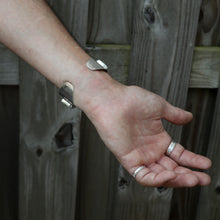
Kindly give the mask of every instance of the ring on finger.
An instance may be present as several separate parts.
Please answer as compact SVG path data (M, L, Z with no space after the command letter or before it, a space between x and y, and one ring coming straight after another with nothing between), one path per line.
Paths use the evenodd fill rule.
M171 142L168 147L167 150L167 152L166 152L168 156L170 156L174 149L176 145L176 142L172 141Z
M145 166L141 166L137 168L134 172L132 176L133 176L135 179L137 175L143 168L144 170Z

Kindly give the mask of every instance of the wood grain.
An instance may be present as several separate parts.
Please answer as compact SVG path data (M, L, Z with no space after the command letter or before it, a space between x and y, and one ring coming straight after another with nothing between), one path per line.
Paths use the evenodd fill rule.
M20 68L21 73L20 96L20 173L20 180L19 209L20 219L52 219L60 219L59 215L66 219L73 219L74 217L77 177L78 154L79 142L79 113L77 109L72 111L67 109L60 103L58 95L58 89L49 82L42 76L22 61ZM55 137L59 130L66 122L72 124L72 131L73 137L70 145L62 148L56 144Z
M71 34L80 45L84 48L86 44L87 35L87 31L88 15L89 0L47 0L50 6L58 17L63 23L64 25Z
M203 0L200 12L200 16L198 30L197 34L196 45L205 46L219 46L220 44L220 33L219 29L220 25L220 15L219 17L220 11L220 1L218 0Z
M18 85L19 83L19 61L17 56L2 45L0 43L0 85Z
M22 61L20 67L20 137L19 174L20 178L19 185L19 219L24 220L28 219L57 220L63 219L68 220L74 219L75 215L77 186L78 166L79 144L80 134L79 129L81 116L81 112L77 109L69 110L61 104L58 95L58 89L32 68ZM75 37L82 46L85 45L87 24L88 1L69 0L59 1L50 0L49 3L55 11L60 19L64 22L70 33L75 33Z
M132 46L131 61L129 79L129 84L136 84L152 91L162 96L171 103L184 109L186 102L192 64L194 46L197 28L201 1L140 1L136 3L135 10ZM173 190L163 189L158 193L157 189L142 188L133 183L129 185L128 192L123 200L119 196L115 207L121 206L121 210L137 210L141 204L143 208L140 213L137 213L126 219L169 219ZM170 124L164 123L165 127L174 140L180 141L182 131L182 127L177 127ZM118 219L123 219L120 208L117 212ZM137 203L133 202L134 197L139 199ZM126 205L122 205L125 198L127 198ZM125 175L123 177L126 181L129 177ZM120 196L120 189L118 193Z
M200 89L190 89L188 94L187 103L187 109L193 113L194 117L193 121L183 129L182 142L187 148L203 155L207 155L207 151L209 146L211 128L214 120L213 114L215 106L217 89ZM206 81L202 80L202 84L205 85L218 84L218 83L215 65L218 64L217 57L205 52L205 49L213 49L220 46L219 35L220 34L219 27L219 7L220 0L203 0L200 11L198 30L197 31L196 46L202 48L197 48L194 54L194 58L201 57L201 59L210 60L210 63L205 66L202 61L199 68L198 64L196 70L191 71L195 74L198 70L200 76L200 69L202 69L208 73L207 69L211 69L210 74ZM206 199L203 195L202 191L208 187L206 187L187 189L176 189L174 193L174 197L172 205L171 216L172 220L180 219L181 220L195 219L199 216L203 219L202 215L199 214L201 209L203 213L205 213L208 205L208 200L205 206L200 207L199 200L206 201ZM204 215L204 218L215 219L210 216ZM201 54L197 56L196 52L201 52ZM199 64L199 58L195 63ZM198 77L198 74L194 75ZM211 78L215 76L215 79Z
M18 86L0 86L0 141L1 139L0 148L0 172L1 176L0 183L0 219L5 220L18 220L18 160L19 138L19 107Z
M114 157L104 145L91 122L84 116L82 121L80 157L79 168L79 182L78 186L77 211L76 219L79 220L108 220L112 219L112 211L115 207L114 201L115 191L118 186L123 188L126 184L121 180L117 179L119 164ZM93 57L97 59L102 59L109 67L108 71L111 76L122 83L126 84L128 71L130 50L128 46L108 45L94 45L87 48L87 52Z
M134 1L130 0L101 0L103 1L95 0L90 1L89 12L88 35L87 42L91 44L130 44L131 39L132 17L132 12Z
M203 155L207 155L207 151L209 143L211 130L212 126L213 119L213 113L215 106L216 99L217 89L195 89L189 89L186 108L188 111L192 112L194 117L191 123L187 124L183 129L181 140L181 143L188 149L192 151ZM175 219L183 220L194 219L196 218L201 188L199 187L195 187L190 189L185 188L181 189L175 189L174 192L170 220L177 220Z
M220 47L196 47L194 51L194 53L192 69L189 86L191 88L218 88L219 84L220 74Z
M212 182L210 186L202 188L200 196L198 209L197 218L195 218L199 220L208 219L219 219L220 217L219 201L220 187L220 169L219 156L220 152L219 148L220 142L219 136L220 130L220 114L219 116L220 108L220 91L218 91L218 95L217 97L215 109L213 117L213 121L212 126L210 140L208 147L208 152L207 154L209 158L213 161L212 167L208 172L212 178Z
M215 107L212 112L211 115L207 113L206 116L210 119L212 127L210 129L210 135L209 142L207 145L207 156L211 159L213 163L212 168L207 172L211 175L212 179L211 185L202 188L201 191L198 204L198 210L197 214L196 219L201 219L201 220L209 218L210 219L218 219L220 216L220 210L218 205L219 203L219 176L220 178L219 169L219 137L218 139L220 122L219 118L220 106L220 91L218 88L218 95L216 100ZM219 27L220 23L220 0L214 0L208 1L204 0L202 10L204 15L200 21L200 28L198 31L198 37L197 41L199 45L216 46L220 47L220 31ZM213 117L213 120L210 118Z

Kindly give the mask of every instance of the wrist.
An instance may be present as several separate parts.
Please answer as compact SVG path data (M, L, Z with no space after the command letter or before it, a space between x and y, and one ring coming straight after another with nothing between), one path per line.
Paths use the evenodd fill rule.
M102 70L106 68L99 67L101 66L96 66L96 63L93 59L92 62L87 62L87 64L81 65L76 72L76 68L73 73L67 74L68 80L63 81L68 82L73 85L73 101L74 105L84 111L89 118L91 119L98 115L104 106L108 105L118 98L116 94L118 89L120 90L125 87L121 84L113 79L106 71ZM90 63L92 65L87 65ZM70 94L71 97L71 91Z
M97 100L99 99L103 91L109 89L110 86L113 82L114 81L109 74L104 71L100 70L94 71L89 70L85 65L81 70L80 77L77 78L77 80L72 79L70 82L74 85L74 90L73 97L75 106L79 108L85 112L85 113L90 112L95 108Z

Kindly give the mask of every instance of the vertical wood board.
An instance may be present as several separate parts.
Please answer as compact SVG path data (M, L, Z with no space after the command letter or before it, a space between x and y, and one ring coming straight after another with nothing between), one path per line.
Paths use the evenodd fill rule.
M20 219L44 219L48 220L57 219L74 219L75 202L77 181L78 149L79 141L79 113L77 109L72 111L67 109L59 102L58 89L42 76L26 64L22 62L20 66L20 75L21 79L20 88L20 174L20 205L19 209ZM59 130L66 122L72 125L68 131L63 131L63 141L58 144L56 136L59 132ZM68 132L74 136L68 138ZM69 141L68 145L65 144L65 141Z
M181 139L181 143L185 146L190 150L199 154L206 155L209 143L212 124L213 119L213 110L215 107L217 89L190 89L188 95L186 109L193 113L194 117L191 123L187 124L183 129ZM196 217L198 206L200 191L203 187L194 187L189 189L187 188L179 189L175 189L174 192L170 220L190 220L194 220Z
M89 6L89 12L88 33L88 37L87 42L91 44L130 44L131 39L132 17L132 12L134 1L130 0L101 0L103 1L95 0L91 0Z
M173 104L179 107L185 107L187 92L190 76L193 53L196 34L201 1L158 1L153 2L149 1L141 1L136 4L135 15L134 19L133 40L131 59L130 78L130 83L139 85L152 91L160 95ZM181 129L169 124L166 124L168 131L176 141L180 140Z
M79 131L81 115L81 111L77 109L70 110L61 104L58 95L58 89L32 68L22 61L20 67L20 75L21 79L20 86L20 182L20 199L19 216L21 220L29 219L56 220L63 219L70 220L74 219L75 215L78 168L79 141L80 135ZM70 33L74 33L74 36L81 45L85 45L87 24L88 0L81 1L75 0L56 1L50 0L49 3L68 29Z
M199 13L201 1L145 1L136 1L134 17L131 61L129 79L129 84L135 84L150 90L164 97L171 103L180 107L185 107L190 76L193 53ZM123 216L131 210L137 210L141 206L143 207L140 212L135 211L136 214L132 213L127 219L169 219L172 194L172 189L153 189L141 187L133 181L128 187L126 196L121 197L119 190L116 196L116 207L121 207L116 212L117 219L123 219ZM182 127L177 127L166 123L165 127L173 139L180 142L181 131ZM123 177L126 181L130 178L125 174ZM138 198L137 202L134 198Z
M207 156L213 161L212 168L207 172L211 175L212 181L210 185L202 188L200 196L197 216L196 220L211 219L219 219L220 217L220 205L219 207L220 199L220 167L219 158L220 152L219 148L220 142L219 136L220 130L220 113L219 115L220 109L220 91L219 89L218 93L215 110L213 118L213 122L211 132L210 140L208 148L208 151Z
M81 144L79 168L79 183L77 201L77 211L76 220L108 220L112 219L112 213L115 207L114 200L115 188L116 190L118 186L123 187L124 183L117 178L117 174L119 165L115 158L109 151L101 140L94 127L88 120L86 117L83 117L81 136ZM109 67L109 72L114 78L122 83L126 83L129 63L129 47L113 45L95 45L92 47L88 47L87 50L91 56L97 59L102 59Z
M18 74L19 68L19 60L17 56L13 53L7 49L7 48L0 44L0 85L18 85L19 83L19 72Z
M200 14L199 24L198 29L196 42L197 44L195 45L206 46L219 46L220 44L220 33L219 29L220 25L220 1L218 0L203 0L202 3Z
M218 53L220 43L219 39L220 33L219 25L220 13L220 0L203 0L200 11L199 22L197 33L196 44L197 48L193 56L199 58L193 65L192 75L194 76L190 83L190 87L194 84L194 80L198 80L197 76L199 76L202 70L203 73L209 73L209 77L201 79L201 81L194 88L201 86L205 87L212 84L215 88L219 88L219 76L218 74L220 70L218 66L219 62ZM187 104L187 109L193 112L194 118L192 122L183 130L182 143L190 149L195 152L206 156L209 146L212 123L216 120L215 116L213 115L215 106L217 90L215 89L190 89L189 92ZM174 195L172 214L173 219L187 220L190 219L194 220L198 215L202 218L216 219L206 215L202 217L199 210L206 212L207 208L199 202L200 198L200 190L203 190L207 187L196 187L198 188L186 189L176 189ZM213 49L216 47L217 51L213 53ZM198 57L199 50L201 52ZM206 60L210 60L208 64ZM210 55L208 51L210 48Z
M5 220L18 220L18 162L19 128L19 114L18 91L18 86L0 86L0 141L1 139L0 148L0 172L1 176L0 181L0 219Z

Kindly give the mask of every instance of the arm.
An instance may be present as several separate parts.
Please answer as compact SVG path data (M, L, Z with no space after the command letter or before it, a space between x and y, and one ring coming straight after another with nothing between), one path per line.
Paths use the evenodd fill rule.
M125 86L112 79L109 75L102 71L90 71L85 65L89 57L76 43L68 33L43 0L0 0L0 41L25 60L51 81L59 87L66 81L71 82L74 86L74 104L85 112L96 128L107 147L112 151L117 158L128 171L131 175L139 167L144 165L145 168L140 171L136 177L137 181L146 186L156 186L179 187L201 185L205 185L210 183L209 175L184 168L185 166L206 169L210 167L211 163L209 159L195 154L186 150L178 143L169 157L165 154L171 140L171 138L163 128L161 120L163 118L176 124L184 124L188 122L192 119L191 113L182 110L171 105L160 97L143 89L133 86Z

